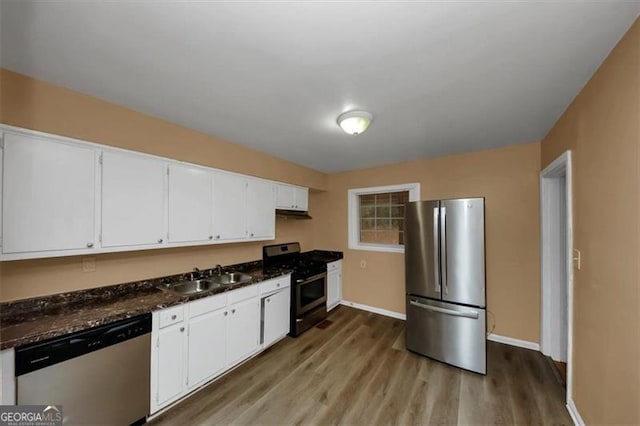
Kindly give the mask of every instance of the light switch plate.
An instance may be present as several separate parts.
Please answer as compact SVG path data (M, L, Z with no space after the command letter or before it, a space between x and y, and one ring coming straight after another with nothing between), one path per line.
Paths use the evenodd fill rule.
M577 249L574 249L573 252L573 258L574 266L577 270L581 270L581 251Z

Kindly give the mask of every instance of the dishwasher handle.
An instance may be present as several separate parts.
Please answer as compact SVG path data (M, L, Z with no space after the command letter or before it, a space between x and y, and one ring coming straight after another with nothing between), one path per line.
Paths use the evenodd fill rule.
M79 356L143 335L151 332L151 314L145 314L140 316L104 325L55 338L18 347L15 351L15 375L20 376Z

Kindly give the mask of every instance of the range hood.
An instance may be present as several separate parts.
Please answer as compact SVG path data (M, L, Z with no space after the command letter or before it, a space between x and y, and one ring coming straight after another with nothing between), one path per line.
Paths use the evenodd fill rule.
M312 218L307 211L294 210L284 209L276 209L276 217L279 217L287 219L312 219Z

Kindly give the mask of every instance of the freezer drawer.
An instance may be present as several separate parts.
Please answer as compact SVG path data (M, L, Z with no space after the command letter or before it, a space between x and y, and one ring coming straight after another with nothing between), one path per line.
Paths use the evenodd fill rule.
M408 295L407 299L406 338L406 345L409 350L446 363L482 374L486 374L486 314L484 309L466 307Z

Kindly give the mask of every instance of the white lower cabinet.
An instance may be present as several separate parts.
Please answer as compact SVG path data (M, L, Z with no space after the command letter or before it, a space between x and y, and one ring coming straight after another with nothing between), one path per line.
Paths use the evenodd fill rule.
M151 405L151 412L156 411L183 395L186 389L185 374L186 370L187 340L186 326L182 316L175 314L184 309L183 305L154 313L152 330L153 336L152 344ZM164 312L176 317L173 322L161 321L160 315Z
M258 297L257 296L247 300L229 306L228 334L227 355L228 365L232 366L253 354L259 347L260 306Z
M337 306L342 301L342 282L341 259L327 264L327 309L330 310Z
M277 341L288 333L290 328L290 289L287 288L262 299L262 341L265 347L269 346Z
M268 341L261 347L260 340L261 312L261 289L278 289L290 286L290 275L190 302L186 304L164 309L153 313L151 362L151 403L150 412L153 414L225 372L242 361L268 346ZM279 290L283 295L276 299L274 294L268 297L274 298L274 307L270 311L269 318L280 318L273 322L274 335L279 334L274 341L283 336L284 314L288 324L289 308L289 289ZM287 308L283 314L276 311L281 308Z
M196 387L206 380L211 378L222 372L226 365L226 357L225 353L227 336L226 320L227 312L224 308L189 319L188 329L187 386L189 389Z

